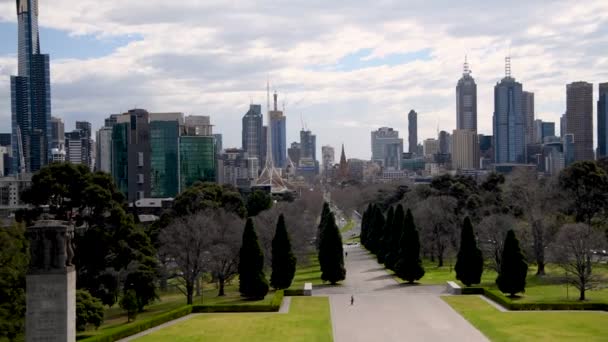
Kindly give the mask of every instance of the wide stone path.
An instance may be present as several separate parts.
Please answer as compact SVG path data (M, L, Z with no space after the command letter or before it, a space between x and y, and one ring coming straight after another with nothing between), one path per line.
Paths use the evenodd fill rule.
M334 342L371 341L489 341L483 335L438 296L444 293L444 286L411 286L399 284L378 264L373 256L358 246L347 246L345 250L349 254L346 258L347 277L342 286L317 286L312 293L317 296L329 296L334 337ZM351 294L354 296L354 305L350 305Z

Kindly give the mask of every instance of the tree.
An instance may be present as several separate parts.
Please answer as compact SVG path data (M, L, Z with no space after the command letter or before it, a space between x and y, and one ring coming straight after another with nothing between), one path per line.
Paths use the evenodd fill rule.
M379 206L375 206L372 214L372 218L369 230L368 241L368 250L374 254L377 254L380 247L382 235L383 235L382 231L385 224L385 218L382 212L382 210Z
M570 206L570 210L574 215L577 222L582 222L591 225L593 218L608 206L608 177L604 171L593 161L581 161L573 164L561 172L559 178L559 184L567 193L567 198L571 199Z
M28 243L25 237L25 229L22 224L15 224L10 227L0 227L0 340L8 339L10 341L22 339L25 327L26 302L25 297L25 286L26 272L29 264Z
M258 189L252 192L247 199L247 215L250 217L257 216L259 213L272 207L272 199L269 193Z
M479 225L479 231L480 243L483 254L490 256L490 262L489 267L498 273L500 273L504 244L508 231L512 229L515 224L515 220L512 216L503 214L494 214L484 218Z
M316 235L316 239L315 241L317 249L319 249L320 245L320 239L322 234L322 230L323 230L326 224L326 220L327 220L331 211L328 203L324 202L322 210L320 217Z
M457 257L457 261L455 266L456 278L467 286L480 283L483 270L483 259L481 250L478 248L476 239L470 219L466 217L463 224L461 232L460 248Z
M346 275L346 271L344 267L344 254L341 234L335 222L334 214L331 211L325 221L325 226L322 230L322 234L320 239L320 243L318 257L322 274L320 278L324 281L328 281L333 285L340 281L344 280Z
M423 277L425 273L420 256L420 246L419 235L413 220L413 217L409 208L406 215L404 230L400 243L400 251L398 260L395 266L395 272L398 277L409 282L410 284Z
M252 219L248 217L243 234L242 245L240 250L239 273L239 291L243 297L254 299L260 299L265 297L269 290L269 286L263 270L264 264L264 256L261 249Z
M230 280L238 274L239 252L243 228L244 224L242 219L232 213L221 210L214 215L215 223L209 227L208 232L211 245L210 250L208 267L214 279L218 284L218 296L225 296L224 286L226 282Z
M385 265L388 269L393 270L395 269L395 265L397 261L399 256L400 246L400 241L403 234L405 216L402 204L398 204L395 211L391 225L390 231L389 246L389 250L386 257Z
M175 198L172 210L172 217L183 217L188 216L200 211L204 211L208 209L215 209L222 208L228 212L234 213L240 217L245 217L247 212L244 202L237 189L229 185L222 185L214 183L206 183L198 182L181 193Z
M85 331L88 324L95 326L96 330L100 326L104 319L104 313L103 306L100 300L94 297L86 290L76 290L76 331Z
M362 216L361 224L361 228L360 239L361 243L364 247L368 248L368 238L369 234L371 217L373 210L372 204L370 202L367 207Z
M120 307L127 312L128 322L134 321L136 319L138 311L138 307L137 296L134 289L129 290L125 291L119 303Z
M186 295L188 305L193 304L193 293L196 282L205 268L209 259L208 253L204 253L209 250L210 242L207 234L204 229L213 224L212 219L213 215L211 211L205 211L199 213L175 220L167 227L162 230L159 237L161 244L161 250L172 258L179 275L178 279L180 283L179 290Z
M450 196L433 196L426 199L420 203L416 211L416 215L418 222L421 227L421 231L426 248L426 250L431 252L432 257L437 256L438 267L444 266L444 259L448 251L451 247L456 245L458 220L457 211L457 200Z
M158 298L156 290L156 260L150 257L146 257L139 260L134 260L126 269L126 277L124 283L124 291L127 291L131 289L135 291L136 298L139 312L143 312L145 307Z
M496 280L496 283L501 292L509 294L512 298L516 294L525 290L526 280L528 265L525 257L520 248L519 243L514 231L509 230L505 239L501 260L500 271Z
M387 256L390 251L391 240L392 236L392 232L394 216L394 211L393 207L389 207L387 214L387 218L384 225L382 229L382 236L380 240L377 256L377 260L379 264L384 264Z
M292 251L290 238L285 223L284 216L281 214L278 219L275 236L272 242L272 272L270 282L271 286L276 289L284 289L290 286L294 278L296 267L296 259Z
M559 231L554 250L555 256L555 261L565 270L569 282L580 291L579 300L585 300L585 292L594 288L600 283L601 279L598 275L593 273L593 252L597 249L605 247L605 236L596 229L588 225L579 223L580 224L565 224Z

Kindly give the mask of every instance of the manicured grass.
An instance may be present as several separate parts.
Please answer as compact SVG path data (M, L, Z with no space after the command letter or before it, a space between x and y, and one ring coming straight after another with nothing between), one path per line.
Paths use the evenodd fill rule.
M321 279L321 272L319 262L316 254L310 255L310 263L306 266L298 266L290 289L302 289L305 283L309 282L314 285L318 285L323 283Z
M292 297L290 312L286 314L266 313L236 314L202 314L185 321L163 329L143 337L138 340L144 342L163 341L241 341L252 342L261 341L270 342L275 341L279 342L288 341L332 341L332 331L328 298L323 297Z
M492 341L583 341L587 342L596 341L605 341L608 334L608 313L602 312L560 312L554 311L532 312L501 312L477 296L447 296L442 298L451 306Z
M353 220L349 220L340 230L341 233L343 234L351 230L355 227L355 222Z

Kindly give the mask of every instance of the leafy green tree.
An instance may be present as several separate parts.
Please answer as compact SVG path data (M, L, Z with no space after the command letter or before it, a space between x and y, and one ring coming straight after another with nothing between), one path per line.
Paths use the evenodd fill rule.
M320 240L320 244L318 256L319 261L322 274L320 278L324 281L328 281L333 285L340 281L345 279L346 273L344 266L344 254L341 234L335 222L335 217L331 211L325 222L325 226L322 230L322 234Z
M502 255L501 262L500 271L496 280L496 283L501 292L509 294L512 298L516 294L525 290L526 280L528 265L525 257L519 246L519 242L513 230L512 229L507 232Z
M272 207L272 198L269 193L261 190L256 190L251 193L247 199L247 216L252 217L257 216L259 213Z
M136 291L132 289L128 289L130 290L125 291L119 303L120 307L127 312L128 322L134 321L136 319L138 312L138 303Z
M76 290L76 327L77 331L85 331L88 324L95 326L96 330L100 326L104 319L104 313L103 306L100 300L94 297L86 290Z
M383 227L382 228L381 237L379 242L379 246L377 254L376 253L378 263L384 264L386 257L390 250L390 242L392 235L392 228L394 213L393 207L389 207L387 214L387 218Z
M286 227L283 214L281 214L278 220L275 235L272 241L272 272L270 282L271 286L276 289L284 289L290 286L294 278L296 267L296 258L292 250L290 238Z
M480 283L483 270L483 258L481 250L478 248L477 243L471 222L468 216L466 217L462 226L461 235L460 248L457 257L457 261L455 266L456 278L467 286Z
M7 339L10 341L22 339L25 327L25 315L26 311L25 294L25 277L29 262L28 245L23 225L15 224L10 227L0 227L0 341Z
M601 169L595 161L581 161L571 165L560 173L559 178L559 184L567 193L567 198L571 199L570 206L570 210L574 215L577 222L582 222L591 225L593 218L604 210L608 205L608 177L602 168Z
M263 270L264 264L264 256L260 246L259 242L252 219L248 217L243 234L242 245L240 250L239 273L239 290L242 296L247 298L256 299L264 298L268 292L269 286Z
M404 229L400 244L401 248L399 258L395 266L395 272L397 276L411 284L415 281L423 277L425 273L420 256L420 244L418 231L416 227L410 209L407 210Z
M403 234L405 216L402 204L398 204L395 211L390 227L390 231L389 248L385 261L385 265L388 269L393 270L395 269L395 265L397 261L399 256L400 246L400 241Z
M182 192L175 198L172 210L172 217L184 217L208 209L215 209L222 208L228 212L232 212L243 218L247 215L247 210L243 200L237 189L229 185L222 185L214 183L207 183L197 182L191 187Z
M126 291L131 290L135 291L136 298L139 312L143 312L144 308L158 298L156 290L156 272L155 267L156 263L154 259L147 257L135 262L126 269L128 273L125 280L124 289Z
M319 249L322 232L326 224L326 220L327 220L331 211L328 203L324 202L320 218L320 221L317 229L316 238L316 244L317 250Z

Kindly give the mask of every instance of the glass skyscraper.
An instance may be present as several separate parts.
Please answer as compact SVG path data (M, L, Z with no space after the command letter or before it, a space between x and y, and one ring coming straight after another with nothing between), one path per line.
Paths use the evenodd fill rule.
M471 71L465 58L463 75L459 80L457 84L456 91L457 119L457 129L461 130L465 129L477 132L477 90L475 81L471 75Z
M176 119L171 121L150 121L150 133L151 155L150 159L151 167L151 197L156 198L162 198L175 197L179 191L178 155L179 123Z
M181 136L179 141L180 171L180 191L184 191L198 181L205 182L211 182L215 181L215 149L213 136Z
M599 99L597 102L598 142L597 156L599 160L599 158L608 156L608 83L599 83Z
M501 80L494 88L494 105L493 126L495 161L496 164L507 163L525 163L526 159L525 132L525 120L523 112L522 100L523 96L522 84L516 81L510 75L510 65L508 64L506 77Z
M567 85L566 114L566 134L574 134L574 161L594 160L593 139L593 84L580 81L571 83Z
M18 76L11 76L11 120L12 128L13 172L17 173L38 171L41 167L47 164L51 153L50 145L51 137L51 108L50 85L49 56L45 54L40 54L40 46L38 28L38 5L37 0L17 0L18 32Z
M266 137L263 133L263 117L261 111L261 105L251 104L249 109L242 119L242 148L248 153L250 157L257 157L262 163L262 156L265 155L265 142Z

